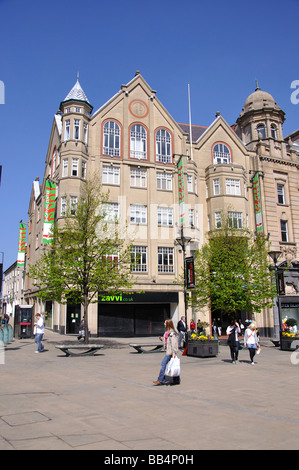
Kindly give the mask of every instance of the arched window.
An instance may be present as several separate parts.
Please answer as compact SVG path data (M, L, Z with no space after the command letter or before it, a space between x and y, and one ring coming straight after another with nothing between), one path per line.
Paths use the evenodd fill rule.
M260 138L265 139L266 137L266 132L265 127L262 123L261 125L258 125L257 130L257 134L259 139L259 135L260 133L262 137Z
M227 164L231 163L231 153L229 148L223 143L218 143L214 145L213 150L213 163L216 164L223 163Z
M106 155L116 156L120 156L120 126L114 121L108 121L104 123L103 132L103 154Z
M167 163L171 163L172 161L172 149L171 134L165 129L159 129L156 133L156 161L158 162Z
M272 124L271 125L271 137L276 140L277 140L277 129L276 125Z
M147 157L147 134L146 130L143 126L139 124L136 124L132 126L130 133L130 157L133 158L142 159L146 159Z

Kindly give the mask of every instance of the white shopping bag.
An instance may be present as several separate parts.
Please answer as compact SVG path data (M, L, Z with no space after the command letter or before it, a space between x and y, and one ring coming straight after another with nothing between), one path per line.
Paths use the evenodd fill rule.
M173 356L167 364L165 372L165 375L171 377L176 377L180 376L180 360L176 355L174 358Z

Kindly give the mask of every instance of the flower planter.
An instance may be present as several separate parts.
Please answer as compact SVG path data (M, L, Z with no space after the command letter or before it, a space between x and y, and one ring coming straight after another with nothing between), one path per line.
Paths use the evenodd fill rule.
M280 345L280 349L286 351L291 351L296 349L299 344L299 336L291 337L287 337L283 335L281 335Z
M192 341L188 341L188 343L187 356L202 357L212 357L217 356L219 349L219 342L216 340L209 340L205 341L191 340Z

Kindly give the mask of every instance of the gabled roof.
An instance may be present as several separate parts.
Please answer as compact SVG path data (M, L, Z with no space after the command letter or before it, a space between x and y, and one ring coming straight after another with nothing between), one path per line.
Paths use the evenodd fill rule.
M62 129L62 120L61 115L56 114L55 117L54 117L58 132L61 137Z
M248 154L249 151L231 126L227 123L223 117L219 113L216 118L211 124L208 128L204 129L204 131L198 139L196 143L199 149L213 134L219 126L226 130L227 134L233 139L235 143L240 149L244 153Z
M91 116L94 118L114 101L121 98L124 94L129 95L135 87L140 86L150 98L151 100L154 99L158 105L159 105L172 121L173 125L182 130L180 126L174 119L163 105L156 96L156 91L151 88L142 76L139 71L136 71L135 76L125 85L121 85L121 89L105 103Z
M192 138L192 142L196 142L203 134L206 130L207 128L206 126L192 125L191 126ZM179 127L181 128L183 132L188 134L188 137L187 139L190 143L190 125L188 124L178 123Z

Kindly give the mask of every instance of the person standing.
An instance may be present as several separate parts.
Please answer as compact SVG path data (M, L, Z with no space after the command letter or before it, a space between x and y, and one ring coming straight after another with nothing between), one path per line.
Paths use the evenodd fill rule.
M185 320L185 316L182 316L180 321L179 321L177 325L177 329L179 333L178 345L179 349L182 349L181 345L182 339L185 341L185 337L187 330L187 325Z
M227 327L226 334L228 335L228 339L227 342L230 348L232 364L233 362L235 365L238 360L239 346L239 339L238 335L239 335L241 331L239 325L236 320L233 320L228 328Z
M216 337L217 339L218 331L218 324L215 318L214 317L212 325L213 333L214 337Z
M251 323L248 327L245 332L244 339L244 343L245 347L247 346L249 353L251 364L254 365L254 356L255 356L259 341L258 338L256 327L254 323Z
M42 343L42 339L44 334L44 321L40 313L39 312L36 316L36 322L34 323L35 329L35 344L36 342L38 348L36 352L35 350L35 353L41 353L44 349L44 347Z
M218 318L217 323L218 336L220 337L222 334L222 323L220 318Z
M79 341L81 338L85 338L85 320L84 318L86 317L83 317L80 322L79 327L79 334L77 338Z
M166 319L164 325L166 330L162 338L160 338L163 342L166 353L161 363L161 366L159 374L158 379L153 382L156 385L166 385L165 376L165 371L167 364L171 358L177 355L178 349L178 336L174 328L173 321L170 319ZM175 381L178 385L180 382L180 378L175 377L176 381Z

